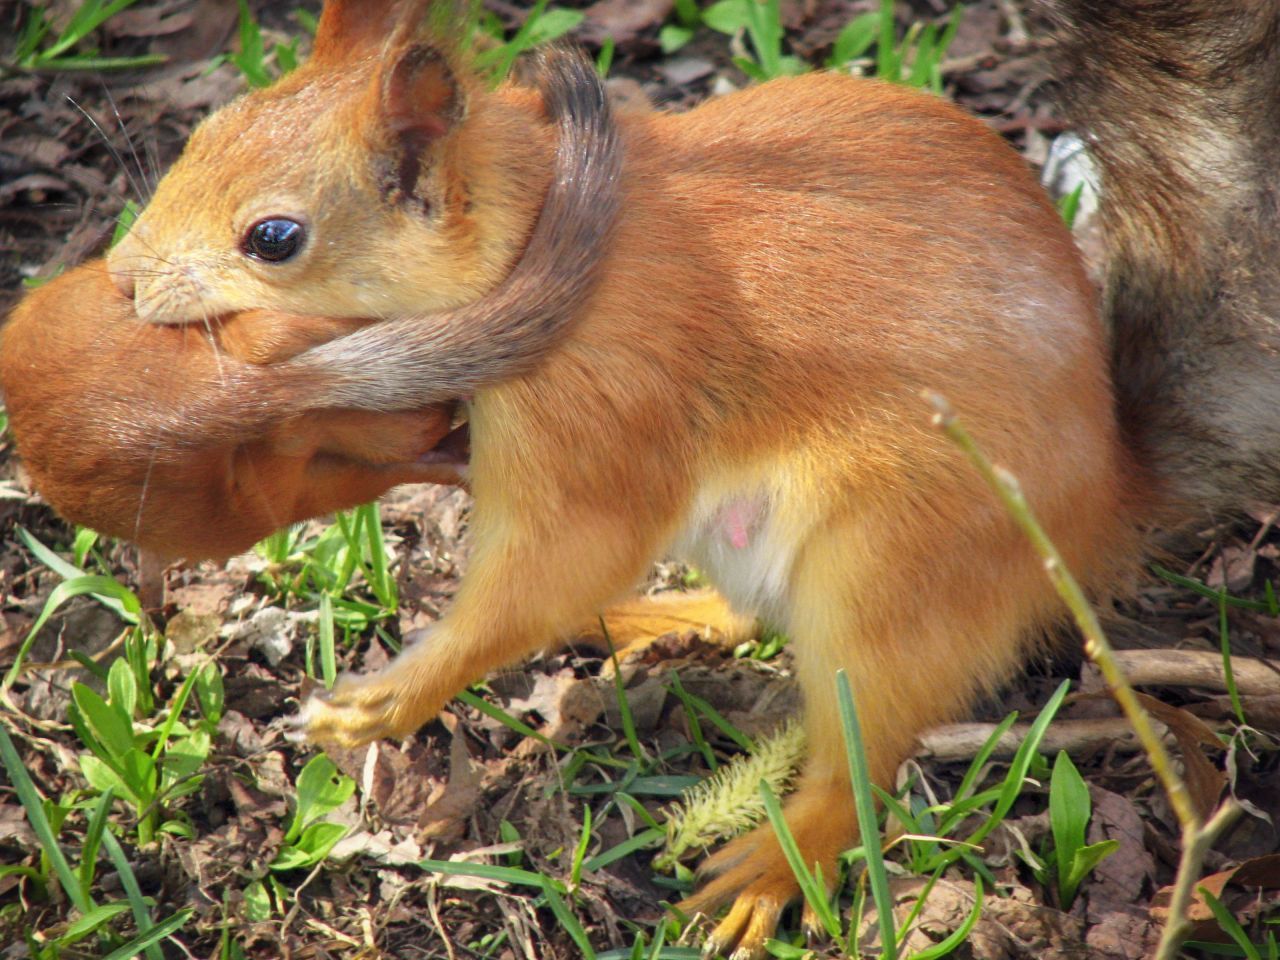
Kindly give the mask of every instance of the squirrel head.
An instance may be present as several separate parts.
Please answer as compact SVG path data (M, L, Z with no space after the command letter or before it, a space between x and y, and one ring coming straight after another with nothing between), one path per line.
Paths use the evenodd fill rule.
M253 307L323 315L376 318L446 309L472 300L500 278L509 252L485 240L476 224L486 217L485 197L472 197L476 169L460 135L478 92L474 71L465 69L447 14L418 0L329 0L320 20L312 56L303 65L271 87L249 93L204 120L127 235L108 256L110 273L120 291L134 300L139 318L152 323L198 323Z

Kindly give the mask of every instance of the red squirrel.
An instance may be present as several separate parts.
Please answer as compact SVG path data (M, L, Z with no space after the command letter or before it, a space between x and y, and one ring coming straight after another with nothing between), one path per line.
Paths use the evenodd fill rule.
M274 87L249 94L204 123L108 265L82 268L27 298L5 333L0 366L19 448L49 500L65 514L172 554L222 554L287 521L366 497L446 459L475 494L472 564L446 616L381 672L348 677L304 706L300 722L313 740L349 744L411 733L467 683L571 631L625 594L668 549L697 563L733 607L791 635L811 752L785 814L804 858L834 878L836 855L858 837L835 705L835 670L847 669L857 699L873 779L886 785L924 727L962 715L975 696L1000 684L1062 611L1033 551L957 452L932 428L922 390L944 394L990 454L1014 473L1072 570L1101 595L1133 571L1152 526L1171 528L1274 490L1280 443L1266 400L1280 395L1275 366L1274 92L1280 65L1275 4L1198 0L1145 6L1062 0L1071 91L1102 170L1108 281L1101 310L1068 232L1017 154L983 125L940 97L827 72L769 82L677 114L612 111L588 62L564 49L535 64L534 81L484 89L440 17L427 22L421 2L328 0L309 62ZM756 958L798 886L768 826L714 853L686 909L732 907L708 938L709 951ZM222 532L229 489L274 504ZM98 334L126 348L76 368L67 357ZM254 337L296 327L299 334L254 355ZM363 416L362 429L326 436L325 420ZM452 419L467 411L467 462ZM148 461L167 471L162 490L148 483ZM146 369L146 387L107 373ZM274 469L245 469L245 449Z

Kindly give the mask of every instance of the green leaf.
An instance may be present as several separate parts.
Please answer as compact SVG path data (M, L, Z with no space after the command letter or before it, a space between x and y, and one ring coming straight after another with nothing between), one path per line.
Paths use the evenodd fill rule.
M746 75L752 80L756 82L764 82L771 78L769 74L760 66L748 58L744 57L733 57L732 62Z
M746 28L751 18L750 4L755 0L720 0L702 11L702 22L718 32L733 35Z
M1073 229L1078 214L1079 206L1085 185L1082 181L1073 190L1059 198L1056 205L1059 213L1068 229Z
M121 711L109 704L93 690L85 685L77 682L73 684L72 693L73 701L91 730L106 752L102 759L118 767L118 760L134 748L135 740L131 721L124 716Z
M196 674L195 691L201 711L210 724L216 728L221 719L225 705L225 690L222 676L215 662L211 661L200 667Z
M676 24L666 24L660 29L658 37L661 50L665 54L672 54L688 44L694 36L694 29Z
M1087 824L1091 814L1091 802L1087 786L1065 751L1060 751L1055 758L1051 780L1049 800L1050 821L1060 882L1070 875L1072 861L1077 851L1084 846Z
M834 43L831 53L826 61L826 66L832 68L842 66L866 53L876 40L880 27L880 13L876 11L868 11L854 18L841 30Z
M120 759L119 773L126 784L139 799L139 807L149 805L156 796L158 777L156 762L147 752L134 748L125 753Z
M566 34L575 28L581 23L585 16L582 11L556 8L549 10L537 20L533 29L530 33L530 47L550 42Z
M194 776L202 769L211 749L211 737L209 731L202 727L194 730L187 736L172 741L161 758L162 783L167 787ZM178 788L171 795L175 797L191 791Z
M246 919L252 922L263 922L270 919L272 915L272 905L270 895L262 881L254 881L244 889L243 900Z
M305 829L295 844L283 847L271 865L271 869L278 871L310 867L324 860L332 849L346 834L348 828L344 825L325 822L311 824Z
M135 715L138 697L137 682L130 665L125 658L118 658L113 661L108 673L108 688L110 705L131 722Z
M129 904L124 901L117 901L95 907L69 925L63 935L59 939L60 944L68 945L76 942L108 923L113 919L129 910Z
M97 541L99 536L95 530L78 525L73 542L73 555L76 566L83 566L87 556ZM116 230L120 230L121 225L131 207L135 218L138 209L136 204L131 200L126 202L118 221Z
M1082 881L1100 862L1119 848L1119 842L1115 840L1105 840L1097 843L1079 848L1075 852L1062 890L1064 905L1070 905Z
M90 754L83 754L78 758L82 773L93 788L101 792L112 791L124 798L137 809L142 802L118 772L97 756Z
M355 788L354 781L340 773L332 762L320 753L307 763L297 778L296 787L297 797L295 814L285 838L286 843L296 842L304 827L339 806L351 796Z

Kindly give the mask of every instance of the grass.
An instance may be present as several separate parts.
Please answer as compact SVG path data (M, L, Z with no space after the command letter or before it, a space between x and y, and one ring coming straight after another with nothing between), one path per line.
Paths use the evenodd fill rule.
M10 71L49 72L78 70L85 71L124 70L158 65L165 62L164 56L150 55L126 57L103 56L92 44L93 35L107 20L134 4L137 0L83 0L70 15L60 31L56 31L45 4L31 4L20 26L11 60L1 64Z

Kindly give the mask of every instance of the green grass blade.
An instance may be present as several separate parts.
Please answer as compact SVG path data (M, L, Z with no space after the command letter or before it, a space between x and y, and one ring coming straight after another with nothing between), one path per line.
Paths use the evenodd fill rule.
M580 883L586 851L591 838L592 824L592 813L589 805L583 805L583 825L578 842L575 847L573 858L571 863L570 884L570 891L576 891Z
M766 812L780 846L796 878L806 902L822 923L824 928L829 935L839 940L842 932L838 918L832 909L825 885L806 863L786 820L779 801L766 780L760 780L759 789L763 798Z
M86 893L91 890L96 868L97 857L102 841L107 820L114 797L114 791L108 788L100 797L88 822L84 841L81 850L81 861L78 873L81 887Z
M961 925L944 939L933 946L912 955L911 960L934 960L949 954L965 943L981 914L984 895L983 881L980 875L974 877L975 897L974 907Z
M1051 722L1061 705L1070 687L1070 680L1063 680L1031 726L1026 737L1016 753L1002 787L1000 797L986 822L965 840L970 844L978 844L1000 824L1021 793L1028 769Z
M751 753L755 752L755 744L752 739L733 725L706 700L684 689L677 674L672 673L673 684L672 689L676 696L687 706L692 706L744 752Z
M1247 960L1262 960L1261 954L1257 947L1251 942L1247 934L1236 919L1219 899L1203 886L1198 886L1198 890L1205 902L1209 907L1222 930L1231 937L1236 944L1243 952Z
M149 934L154 929L149 906L144 897L130 863L119 843L109 828L103 835L103 844L112 863L115 867L133 914L135 924L141 936ZM163 954L155 941L144 947L148 960L164 960Z
M16 793L26 812L28 820L62 885L67 896L82 915L90 914L95 905L92 899L81 887L76 876L58 843L43 808L40 796L7 732L0 726L0 757Z
M456 699L497 721L515 732L538 741L561 751L567 751L569 747L552 740L495 705L491 704L470 690L463 690L456 695Z
M331 596L327 593L321 593L319 604L318 635L322 681L326 690L331 690L336 680L336 670L335 633L333 603Z
M662 827L650 827L607 850L585 861L581 869L590 872L595 872L640 850L658 846L666 834Z
M879 920L881 941L885 957L894 958L898 956L897 934L892 909L893 904L884 863L867 759L850 683L846 672L841 668L836 677L839 707L860 833L865 850L868 878Z
M544 876L542 888L545 898L554 915L579 949L584 960L596 960L596 954L583 927L568 907L552 879Z
M423 859L416 864L424 870L447 875L471 877L496 881L518 886L526 886L542 890L548 878L541 874L519 868L488 864Z
M181 910L153 927L147 932L106 955L102 960L130 960L168 937L182 927L195 911L188 908Z

